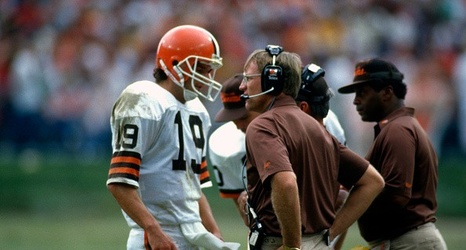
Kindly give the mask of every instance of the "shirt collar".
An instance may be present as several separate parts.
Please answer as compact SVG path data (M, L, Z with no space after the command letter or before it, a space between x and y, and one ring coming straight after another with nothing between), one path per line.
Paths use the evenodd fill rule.
M297 106L296 103L296 102L291 96L283 94L279 94L281 95L276 96L272 107L270 108L272 109L283 106L288 106L292 105L293 106Z
M398 109L391 113L386 117L382 120L378 122L376 126L379 126L381 131L388 123L400 117L405 116L409 116L414 117L414 115L415 109L410 107L402 107Z

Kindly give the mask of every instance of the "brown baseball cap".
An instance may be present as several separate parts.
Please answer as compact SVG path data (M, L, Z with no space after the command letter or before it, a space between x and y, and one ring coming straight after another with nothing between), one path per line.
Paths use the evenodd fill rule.
M245 107L245 99L242 99L241 96L244 92L239 89L239 87L242 82L243 78L243 74L236 74L225 81L222 85L221 95L221 99L223 104L223 108L216 114L215 121L218 122L226 122L238 119L246 115L247 111Z
M338 89L338 92L344 94L352 93L356 91L355 89L363 84L386 85L388 81L391 82L397 82L402 83L404 76L396 67L393 63L383 60L379 58L374 58L372 59L366 60L358 62L355 67L353 83L342 87Z

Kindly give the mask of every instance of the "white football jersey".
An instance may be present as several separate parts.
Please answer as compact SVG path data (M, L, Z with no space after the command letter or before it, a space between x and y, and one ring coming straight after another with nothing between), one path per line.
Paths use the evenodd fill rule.
M175 224L200 221L198 201L201 195L201 186L211 186L206 159L206 143L208 131L211 125L210 118L205 108L198 98L183 104L176 100L173 95L152 81L138 81L128 86L122 93L114 105L111 118L112 140L113 153L107 183L124 183L138 187L142 199L147 208L157 219L162 224ZM132 227L139 227L125 214L128 224Z
M244 176L245 172L243 165L246 157L245 142L245 134L240 130L236 126L233 122L227 122L215 130L211 135L209 139L209 158L213 167L221 198L232 198L236 199L245 188L245 184L246 180Z
M343 128L342 127L336 115L333 111L329 110L328 114L327 115L323 120L324 125L329 133L333 135L341 144L346 145L346 139Z

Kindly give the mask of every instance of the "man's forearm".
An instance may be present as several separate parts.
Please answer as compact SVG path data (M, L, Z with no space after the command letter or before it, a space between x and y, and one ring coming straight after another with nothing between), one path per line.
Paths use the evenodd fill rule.
M371 165L350 192L348 197L342 208L337 212L335 220L330 229L330 239L332 240L338 235L346 231L367 209L375 198L381 191L383 189L384 183L383 179L377 171Z
M219 238L223 240L220 230L215 220L213 215L209 204L207 199L203 193L202 193L201 197L199 201L199 207L201 219L204 226L208 231L215 235Z
M301 241L301 227L300 206L297 183L296 182L296 178L293 172L278 172L272 178L272 201L273 207L280 225L283 239L283 245L291 247L300 247Z
M132 219L142 228L145 230L149 230L154 228L161 231L159 224L154 217L150 213L144 205L142 201L136 188L132 186L124 184L109 184L108 188L120 206L126 213Z

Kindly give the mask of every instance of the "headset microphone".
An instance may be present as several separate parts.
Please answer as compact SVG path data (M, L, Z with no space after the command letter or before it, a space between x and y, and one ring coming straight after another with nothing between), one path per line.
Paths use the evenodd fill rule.
M242 100L243 99L247 100L248 99L257 97L271 92L274 90L274 87L270 88L269 90L253 95L249 95L243 94L240 96Z

